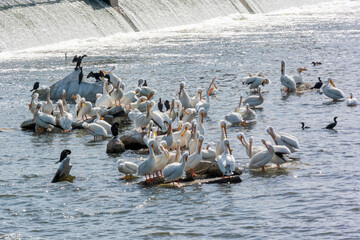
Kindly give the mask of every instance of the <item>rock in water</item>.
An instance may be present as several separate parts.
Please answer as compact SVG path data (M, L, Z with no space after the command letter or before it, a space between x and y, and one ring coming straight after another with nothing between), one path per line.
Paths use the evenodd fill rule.
M67 158L62 161L51 183L54 183L64 181L68 181L73 182L71 181L75 178L74 177L70 175L70 171L72 167L72 164L70 164L70 158L67 157Z
M106 153L123 153L125 151L125 147L123 142L120 140L116 138L112 138L107 145Z
M57 100L62 98L62 92L65 88L67 94L66 99L67 101L71 101L73 95L79 94L83 97L85 97L87 101L95 102L97 93L102 93L102 82L94 83L87 82L83 81L79 85L79 77L80 69L77 69L63 79L50 86L50 98L53 100ZM43 89L35 91L39 94L39 100L46 100L46 91Z
M121 137L120 140L124 143L125 147L125 149L137 150L139 149L148 148L146 144L144 143L143 138L144 134L140 133L132 133L134 134L129 134Z

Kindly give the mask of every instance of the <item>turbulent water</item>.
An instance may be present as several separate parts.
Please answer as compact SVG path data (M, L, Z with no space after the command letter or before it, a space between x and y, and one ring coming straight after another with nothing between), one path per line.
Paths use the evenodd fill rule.
M347 107L345 102L332 102L325 96L315 91L286 95L280 91L280 60L286 60L288 74L295 74L293 70L300 66L308 66L308 71L303 74L305 82L315 83L318 76L325 80L330 76L347 97L351 91L359 97L360 55L360 5L358 1L339 0L312 6L307 6L263 14L237 14L183 27L78 40L18 51L0 53L0 108L2 112L0 137L2 148L0 156L0 238L72 239L79 238L113 239L124 238L164 239L204 238L287 239L360 239L359 172L360 141L359 136L359 107ZM264 172L244 170L242 183L230 185L199 185L172 189L140 187L136 182L121 182L116 162L119 158L139 163L148 156L130 150L121 155L107 155L105 151L108 140L93 142L92 137L82 130L75 130L70 133L37 135L20 129L20 123L32 117L26 106L30 100L30 89L35 81L40 81L41 85L50 85L70 73L73 69L70 59L64 60L65 55L88 54L83 63L85 74L92 70L107 69L118 63L116 74L122 77L128 91L134 88L138 78L148 79L149 86L156 88L156 98L171 99L179 89L179 83L185 80L187 90L192 96L198 87L206 88L214 76L219 88L217 98L211 98L211 109L205 123L206 132L205 143L217 143L220 136L219 120L236 107L240 94L247 98L249 91L241 82L245 75L262 71L272 82L264 88L264 102L261 109L257 110L257 123L246 127L229 127L228 132L231 146L238 165L243 168L250 161L235 135L240 131L255 137L255 144L260 145L260 138L271 139L265 132L266 126L272 125L274 129L292 134L300 140L300 151L295 155L300 161L283 165L280 170L272 168ZM72 175L76 176L74 183L50 183L58 167L55 163L64 148L71 149ZM334 116L339 116L336 131L322 129L331 122ZM300 120L306 122L310 129L301 130ZM132 125L123 126L122 135L132 129ZM312 67L311 61L321 61L323 65Z

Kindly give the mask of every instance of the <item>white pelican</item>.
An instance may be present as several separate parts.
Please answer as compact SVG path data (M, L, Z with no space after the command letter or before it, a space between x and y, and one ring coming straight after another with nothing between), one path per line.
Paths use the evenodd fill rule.
M53 105L51 100L50 99L50 88L48 88L46 89L47 95L47 101L43 106L42 104L41 112L52 115L53 113Z
M171 121L167 114L161 112L157 110L152 110L152 109L155 105L156 104L155 101L150 101L150 117L154 122L161 130L162 131L166 131L165 121L166 123L170 123Z
M170 118L172 122L174 122L177 116L177 114L175 110L175 104L176 100L173 98L172 98L170 106L169 115Z
M196 149L198 138L200 134L197 130L197 124L195 120L194 119L191 123L191 136L189 144L189 153L190 155L196 151Z
M328 97L334 100L334 101L337 100L344 98L344 94L340 89L336 88L331 78L328 78L328 81L324 84L323 89L323 93Z
M235 112L240 112L238 113L244 114L242 113L246 110L241 108L243 97L244 96L240 95L239 105L235 108Z
M120 100L123 96L123 92L121 88L120 87L120 83L118 82L115 89L111 92L110 97L111 97L111 101L116 107L119 106L120 106L121 102Z
M103 85L103 91L102 96L97 99L95 103L95 106L97 107L106 106L104 107L109 108L113 106L111 98L109 94L108 80L106 79L105 78Z
M193 122L191 121L195 119L197 115L197 111L193 108L189 108L183 111L183 117L182 121L185 122Z
M140 92L140 88L136 88L135 91L130 91L126 93L124 93L124 94L120 101L122 104L127 105L131 103L136 102L138 98L136 95Z
M192 106L196 106L197 103L201 101L203 101L201 96L202 94L202 89L200 88L198 88L196 92L196 95L194 97L190 98L191 104Z
M147 106L147 102L148 102L146 97L144 96L140 96L142 97L139 97L137 101L133 103L130 103L128 106L130 107L125 106L127 107L124 109L128 109L132 110L137 109L141 112L146 112Z
M169 154L167 150L166 149L167 146L165 141L161 141L159 147L162 153L158 155L155 157L156 161L155 168L157 176L159 171L160 172L160 176L162 176L162 171L167 165L169 161Z
M188 94L185 89L185 82L181 82L180 85L180 87L179 98L181 102L184 109L191 108L195 107L191 104L191 100Z
M198 139L196 151L188 157L188 160L185 167L185 172L190 170L191 173L193 177L197 177L197 176L194 172L194 168L199 164L202 159L202 152L201 154L202 148L202 144L204 140L204 138L201 134Z
M256 114L251 108L250 110L249 104L246 104L246 108L245 112L243 112L242 116L244 121L248 121L255 120L256 118Z
M34 120L36 124L35 129L36 132L43 132L45 128L46 129L52 129L55 125L56 127L56 121L55 117L49 114L44 113L40 111L42 104L38 102L37 107L33 115L34 115Z
M149 87L145 86L143 86L144 81L143 79L139 79L138 82L138 86L140 89L140 90L138 94L141 96L145 96L150 100L155 93L155 91Z
M224 151L225 146L224 146L223 142L225 138L227 138L226 126L226 122L224 120L220 120L219 125L220 123L221 132L221 136L219 141L216 146L216 156L217 156L221 155Z
M180 140L180 147L188 147L189 142L191 137L191 132L189 131L191 128L191 124L189 123L184 123L181 130L179 135L180 135L178 139L175 140Z
M124 173L126 176L121 179L129 179L131 178L136 174L138 169L138 165L132 162L127 162L124 160L118 160L118 168L119 172Z
M181 155L180 140L176 142L177 148L176 146L175 151L171 151L169 157L169 164L175 162L181 162Z
M87 130L90 134L94 136L94 141L98 139L99 137L102 138L107 136L107 131L100 125L95 123L91 123L89 124L85 122L82 125L83 128Z
M213 96L217 94L218 90L218 89L214 81L215 81L216 77L211 81L211 82L209 86L209 92L207 93L209 96L213 95Z
M217 163L219 168L223 174L223 178L225 174L225 176L229 176L233 175L233 171L235 171L235 159L232 154L232 150L230 149L229 140L225 138L223 143L225 147L226 146L222 155L219 155L216 159Z
M258 87L262 85L263 86L269 83L269 82L270 81L262 76L256 76L252 77L247 77L243 83L248 85L250 89L254 89L258 90ZM260 74L259 72L258 74Z
M294 79L285 74L285 62L283 61L281 61L281 76L280 78L281 84L287 88L286 92L292 92L296 90L296 84Z
M150 115L151 107L151 102L148 102L147 105L147 110L146 112L139 115L135 118L135 129L139 131L143 129L147 126L151 119Z
M250 158L258 152L259 152L265 149L262 147L253 147L253 137L251 136L248 142L245 136L241 131L240 133L238 133L237 137L240 141L243 146L245 147L246 151L246 152L249 157Z
M188 157L188 153L184 153L182 156L182 160L181 163L176 162L168 165L164 168L163 173L163 174L165 181L172 181L177 180L180 185L179 178L181 178L184 173L185 164L186 164Z
M63 130L68 131L72 130L72 121L73 119L72 114L66 111L64 111L64 107L61 99L57 103L57 109L58 107L60 112L57 116L59 124L63 129Z
M350 97L351 98L347 99L347 106L356 106L358 105L358 101L357 99L353 97L353 93L350 93Z
M121 78L114 74L113 72L116 70L117 66L116 65L114 66L109 70L111 71L105 72L103 73L108 75L110 79L109 80L114 87L117 86L118 82L120 85L122 82Z
M249 96L243 103L243 105L249 104L250 107L255 107L262 104L264 100L264 99L261 93L261 86L260 88L259 86L258 91L259 96Z
M72 97L75 101L74 115L77 121L81 120L82 116L78 114L80 113L79 112L81 101L82 98L81 98L80 94L75 94L77 95L73 95ZM84 101L85 103L85 99L84 97Z
M156 160L154 152L154 142L152 139L149 143L149 155L147 159L141 163L138 167L138 175L144 175L147 183L148 182L152 179L151 178L150 175L154 173L156 170L155 168L156 164ZM146 177L149 176L149 179Z
M152 129L154 124L152 120L150 120L147 126L146 134L144 134L143 139L144 143L149 147L149 143L150 141L155 139L156 135L156 131Z
M156 143L160 143L161 141L165 141L166 143L166 147L169 146L169 150L172 145L173 145L174 141L174 137L172 131L172 127L171 122L168 126L166 134L161 136L157 136L156 139Z
M210 89L207 90L206 98L206 102L201 102L201 101L197 103L195 107L196 111L198 111L202 108L204 108L206 115L210 109L210 100L209 93Z
M99 110L96 115L97 116L95 120L94 119L94 123L101 125L107 132L109 134L111 134L111 126L108 122L104 121L101 115L100 110Z
M272 137L276 145L283 145L287 147L291 152L292 153L299 150L299 144L297 138L289 134L283 133L278 134L274 132L273 128L270 126L266 128L266 132Z
M32 114L36 111L36 109L38 102L38 98L39 94L37 93L33 93L29 106L29 110L30 110Z
M225 116L225 120L226 120L232 124L240 124L245 125L245 121L243 119L242 115L238 112L231 112Z
M64 88L62 91L62 98L63 110L69 113L70 112L70 108L68 104L67 105L66 96L66 91Z
M183 109L182 104L180 100L176 100L175 103L175 104L177 108L177 115L175 120L173 120L178 122L181 121L183 113Z
M77 112L77 119L80 118L78 121L83 120L83 121L88 120L88 117L92 118L93 116L94 118L99 110L101 111L104 109L97 107L92 107L92 103L89 101L85 101L85 100L83 97L80 102L80 104L79 108Z
M142 112L137 109L133 109L135 110L131 110L128 114L128 118L132 121L135 122L136 117L142 114Z
M264 150L255 154L255 155L251 157L248 167L251 168L257 168L261 167L264 172L265 170L264 166L268 163L270 162L273 157L274 153L274 147L270 144L266 143L264 139L261 139L261 142L266 146L266 150Z
M202 107L199 111L198 115L197 124L197 130L199 131L201 135L205 135L205 129L203 125L204 121L205 111Z
M303 83L303 79L301 73L303 71L307 71L307 68L303 67L305 68L297 68L296 71L298 74L299 75L292 76L292 77L296 84L300 84Z

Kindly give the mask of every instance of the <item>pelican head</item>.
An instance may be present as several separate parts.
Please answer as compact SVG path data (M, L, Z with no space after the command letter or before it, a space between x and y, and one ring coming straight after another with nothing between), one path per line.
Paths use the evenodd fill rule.
M136 88L135 91L135 95L141 94L140 93L141 89L140 88Z
M182 127L183 133L182 131L181 137L184 137L186 132L191 128L191 124L189 123L185 123L185 125L184 123Z
M264 140L266 139L261 139L261 141L266 147L271 154L272 152L272 148L271 144L268 143Z
M148 99L149 100L154 96L155 92L153 89L149 94Z
M201 122L204 123L205 109L204 108L200 108L199 113L201 118Z
M36 109L40 109L42 106L41 102L40 104L39 102L36 107Z
M328 84L331 84L334 88L335 86L335 85L330 77L329 79L328 77Z
M64 88L62 91L62 95L65 96L66 96L66 90Z
M226 138L227 138L226 123L224 120L220 120L220 123L219 121L221 129L224 131L225 137Z
M224 145L228 150L230 154L232 153L232 149L230 148L230 144L228 139L226 139L228 138L224 139L223 143Z
M281 73L284 74L285 72L285 61L281 61Z
M125 89L125 84L123 83L120 84L120 90L121 88L123 92Z
M303 71L307 71L307 68L303 67L298 68L296 69L298 73L301 73Z
M264 78L262 82L263 87L265 84L269 84L270 83L269 79L265 78Z
M138 87L141 87L144 82L144 80L143 79L139 79L138 82Z
M350 95L350 99L354 98L353 97L353 93L351 91Z
M247 144L245 135L243 134L245 133L239 132L237 135L237 137L240 141L242 145L246 148L247 148Z
M249 109L249 104L247 102L246 107L247 112Z

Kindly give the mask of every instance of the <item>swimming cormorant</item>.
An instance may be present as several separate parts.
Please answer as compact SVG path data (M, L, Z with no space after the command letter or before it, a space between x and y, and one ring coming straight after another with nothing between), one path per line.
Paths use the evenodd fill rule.
M314 66L323 64L320 62L312 62L313 67Z
M337 117L334 117L334 123L332 123L328 125L327 125L326 129L330 129L333 130L333 129L337 124L337 119L336 121Z
M305 126L305 123L304 122L300 122L302 125L302 130L304 130L309 128L311 127Z
M323 83L321 79L320 78L319 76L318 78L318 82L314 83L316 84L310 89L320 89L322 87Z

